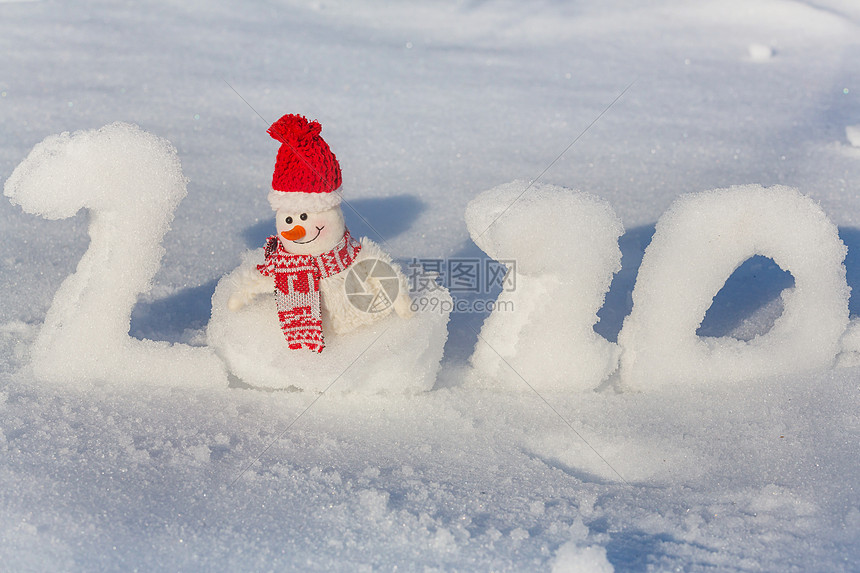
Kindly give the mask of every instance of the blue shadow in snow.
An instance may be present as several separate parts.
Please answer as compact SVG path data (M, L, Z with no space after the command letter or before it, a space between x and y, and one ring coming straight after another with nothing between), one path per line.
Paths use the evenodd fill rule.
M715 297L697 332L699 336L719 337L728 335L748 317L777 297L786 288L794 288L794 277L775 263L772 259L761 256L753 256L735 270ZM768 331L772 323L768 319L769 324L765 324L766 328L758 330Z
M849 310L851 317L860 314L860 229L848 227L841 227L839 230L839 235L848 250L844 263L846 268L846 276L848 285L852 289L849 301Z
M129 335L136 338L172 342L186 342L186 331L203 329L208 323L211 313L211 299L218 281L213 280L199 286L185 288L168 297L152 301L140 302L133 307Z
M649 570L649 562L656 556L661 554L661 548L664 543L677 541L666 534L650 534L640 531L622 531L624 532L610 534L610 542L606 544L607 559L617 570L631 573L638 572L644 573Z
M446 272L449 264L461 261L469 268L476 268L480 273L490 259L472 240L467 240L461 249L451 256L440 260L444 266L439 282L448 289L454 302L454 309L449 316L448 329L448 337L444 348L442 365L467 361L474 351L475 347L479 342L478 336L484 321L489 315L488 303L494 303L501 292L501 284L486 284L487 280L479 280L476 288L459 288L452 284L451 272ZM413 299L421 309L422 295L432 299L432 293L412 292ZM446 387L451 382L439 379L435 388Z
M665 564L663 558L667 557L672 561L679 560L675 556L666 552L666 547L687 547L694 548L702 554L716 556L718 552L712 547L698 543L681 540L667 533L660 533L654 534L639 530L625 530L610 533L610 539L606 546L607 559L616 571L622 571L630 573L643 573L651 570L657 564ZM589 528L597 532L606 533L608 529L606 521L599 521L587 524Z
M598 312L598 321L594 326L594 331L610 341L615 342L622 327L624 318L632 311L632 292L645 250L650 242L655 230L654 224L638 227L628 230L620 237L618 242L622 255L622 268L614 277L606 294L604 305Z

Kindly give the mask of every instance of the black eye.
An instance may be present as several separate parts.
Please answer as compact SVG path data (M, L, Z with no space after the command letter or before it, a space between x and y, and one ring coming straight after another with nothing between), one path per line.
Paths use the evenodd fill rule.
M302 213L300 216L300 219L303 221L307 220L308 216L306 213Z
M292 224L293 220L292 217L286 217L285 221L287 225L288 224Z

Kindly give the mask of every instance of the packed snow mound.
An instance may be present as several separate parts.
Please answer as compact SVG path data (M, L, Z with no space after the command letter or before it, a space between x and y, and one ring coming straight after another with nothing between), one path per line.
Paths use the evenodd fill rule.
M608 560L606 548L593 542L589 537L590 531L584 524L580 516L570 525L571 540L560 546L556 553L551 569L552 573L613 573L615 569Z
M593 545L581 545L572 541L564 544L559 549L552 567L552 573L612 573L616 570L607 559L607 553L604 547Z
M651 243L645 252L633 293L633 310L625 321L618 340L623 352L621 359L621 377L626 386L644 390L680 382L722 384L770 376L816 370L831 366L840 348L840 339L849 321L848 299L850 292L843 263L847 250L838 235L836 227L815 202L793 189L780 186L764 188L755 184L681 196L659 220ZM695 334L715 296L737 267L754 255L766 256L795 277L795 288L782 291L783 312L768 332L747 342L728 337L704 338Z
M164 252L161 242L169 227L175 209L186 193L186 183L174 147L168 142L128 124L115 123L97 130L53 135L36 145L26 159L16 168L5 184L4 194L28 212L50 219L70 218L81 209L88 210L90 245L78 264L77 270L60 285L31 351L33 371L39 379L68 383L110 379L124 385L143 382L159 384L226 384L226 373L216 354L207 349L129 338L130 315L140 293L148 292Z
M760 62L768 61L772 59L774 55L774 50L770 45L755 43L749 45L748 50L750 59L753 61Z
M435 382L447 336L449 310L433 312L417 312L407 320L392 313L387 317L344 334L332 333L323 320L325 347L321 353L288 348L279 324L274 295L258 295L250 304L237 311L228 310L228 301L243 273L256 273L256 265L263 262L263 249L246 252L239 267L219 281L212 299L212 314L207 331L208 344L223 358L232 374L249 386L271 389L375 393L379 392L410 393L430 390ZM437 293L444 309L451 309L453 303L447 291L441 288Z
M479 194L466 208L466 223L474 242L493 258L507 265L513 287L502 292L491 315L485 320L471 362L478 379L494 384L507 379L523 389L522 379L536 389L593 389L617 368L618 346L597 335L593 328L613 276L622 267L618 239L623 232L623 225L607 202L588 194L552 185L515 181Z

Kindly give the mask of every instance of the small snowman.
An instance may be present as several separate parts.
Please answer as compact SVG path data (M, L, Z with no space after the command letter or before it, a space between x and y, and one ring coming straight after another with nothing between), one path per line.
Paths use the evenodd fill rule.
M228 300L228 309L235 312L251 302L256 295L274 290L278 319L288 347L294 350L305 349L320 353L324 347L323 326L329 333L342 334L390 316L392 310L405 319L412 315L411 300L407 291L405 278L387 254L367 238L357 241L346 228L341 208L342 194L338 190L342 182L340 166L334 154L320 135L321 125L300 115L285 115L269 128L268 133L280 143L268 200L276 215L276 235L269 237L265 245L264 263L256 265L256 270L246 269L237 277L235 288Z

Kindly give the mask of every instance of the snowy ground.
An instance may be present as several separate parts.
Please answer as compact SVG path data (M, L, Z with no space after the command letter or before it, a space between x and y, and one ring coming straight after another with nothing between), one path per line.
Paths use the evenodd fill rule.
M860 117L860 8L851 0L732 0L698 2L613 0L569 3L455 2L398 6L328 2L165 2L143 6L105 2L0 2L0 118L0 179L6 180L35 144L52 134L129 121L174 143L190 183L163 244L166 251L152 290L134 308L130 333L138 338L200 344L216 282L239 264L244 250L259 247L274 225L266 199L276 147L264 129L284 112L317 117L344 170L344 195L362 216L346 211L352 233L377 240L399 261L481 256L463 222L466 204L481 192L512 180L536 178L576 137L583 135L541 178L607 199L624 224L622 269L611 288L596 331L614 341L629 309L629 294L656 221L679 194L749 183L794 186L820 203L848 247L848 285L860 289L860 149L851 145ZM332 570L857 571L860 560L860 431L858 366L749 381L635 392L533 392L525 384L472 385L468 364L485 313L454 313L435 390L414 396L262 391L238 387L158 384L169 373L154 371L151 382L128 387L107 379L72 387L34 380L26 362L57 288L88 248L86 215L54 222L27 214L4 198L0 205L0 557L7 570ZM758 260L724 292L703 327L711 336L765 329L779 311L771 302L787 283L783 272ZM851 314L860 314L860 298L853 297Z

